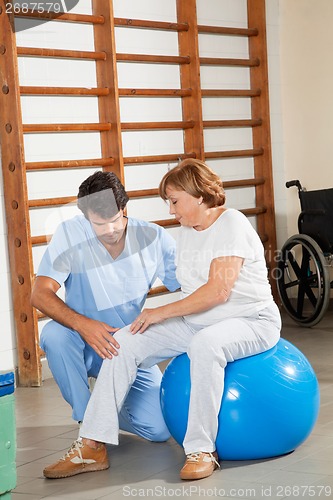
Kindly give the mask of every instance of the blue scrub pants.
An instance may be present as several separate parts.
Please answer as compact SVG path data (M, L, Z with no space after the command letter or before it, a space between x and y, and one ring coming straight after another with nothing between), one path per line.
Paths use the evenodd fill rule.
M55 380L59 387L63 397L72 407L72 416L74 420L82 421L91 394L89 388L88 377L97 377L103 361L98 355L81 337L78 333L52 320L45 325L41 335L40 344L46 355L49 366ZM166 441L170 436L162 415L159 393L162 374L160 368L156 365L147 369L139 369L135 380L128 394L123 407L119 415L119 423L121 429L138 435L152 441Z

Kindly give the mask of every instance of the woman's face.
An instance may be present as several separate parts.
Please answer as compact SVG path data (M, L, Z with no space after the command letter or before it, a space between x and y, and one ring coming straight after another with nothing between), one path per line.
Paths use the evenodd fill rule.
M182 226L186 226L193 227L200 225L202 217L202 210L201 206L202 200L201 198L196 198L184 191L175 189L172 185L166 187L166 193L169 203L169 213L175 216L175 218Z

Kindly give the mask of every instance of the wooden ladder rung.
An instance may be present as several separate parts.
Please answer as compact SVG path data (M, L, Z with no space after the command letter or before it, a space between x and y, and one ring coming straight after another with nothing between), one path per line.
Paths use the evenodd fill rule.
M52 206L57 206L75 203L77 200L77 196L71 196L69 197L45 198L41 199L37 199L29 200L28 204L29 208L45 207ZM265 178L252 178L250 179L242 179L238 180L226 181L223 184L225 189L235 188L250 187L265 184ZM130 199L152 197L158 196L159 194L158 188L154 188L150 189L132 190L126 192Z
M54 49L44 48L22 47L17 47L17 54L20 56L43 57L73 59L101 60L106 60L106 52L79 51L70 50Z
M244 209L239 209L244 215L249 216L253 216L263 214L267 212L267 208L263 206L259 206L257 207L250 208ZM175 227L181 225L175 220L177 219L173 219L168 219L151 221L154 222L154 223L164 227Z
M205 152L205 155L206 159L223 158L244 157L253 157L263 155L264 151L263 148L254 148L256 149L240 150L221 151L209 152Z
M249 37L252 36L257 36L258 34L258 29L254 28L243 28L227 27L200 25L198 25L198 32L201 33L209 33L226 35L243 36Z
M119 90L119 96L122 97L142 96L147 97L184 97L192 95L192 89L142 89L124 88Z
M263 214L267 212L267 208L263 206L259 206L245 209L239 209L243 214L247 216L254 216ZM48 244L51 239L53 235L40 235L36 236L31 236L31 244L34 246ZM177 227L181 224L174 218L169 218L171 219L156 220L152 222L160 226L165 227Z
M253 216L263 214L267 212L267 208L263 206L259 206L259 207L243 209L240 210L244 215L249 216Z
M243 179L228 181L224 181L223 184L224 188L228 189L244 187L251 187L255 186L262 185L266 182L264 178L252 178L250 179Z
M252 178L248 179L243 179L227 181L222 182L225 189L237 188L252 187L264 184L266 180L263 178ZM154 189L134 190L126 191L130 199L140 198L147 197L159 196L159 191L157 188Z
M26 170L46 170L51 169L74 168L104 166L110 166L114 164L114 158L98 158L100 159L84 160L64 160L56 161L34 162L26 162ZM188 158L195 158L195 153L190 153L182 154L166 155L140 156L124 157L124 165L135 165L145 163L161 163L176 162ZM249 157L262 155L264 152L263 148L257 148L255 149L246 149L226 151L209 151L205 152L206 159L221 158Z
M49 243L52 237L52 235L40 235L36 236L31 236L31 245L34 246L44 245Z
M261 89L225 89L202 89L200 94L204 97L257 97L261 95Z
M154 223L160 226L165 227L176 227L180 226L180 224L175 218L171 218L169 219L157 220L151 221Z
M259 58L240 59L236 58L218 58L202 57L200 58L199 58L201 66L202 65L206 65L227 66L234 66L251 67L255 67L260 65L260 61Z
M227 181L222 182L225 189L238 188L251 187L261 185L265 183L265 178L253 178L249 179L243 179ZM140 198L147 197L159 196L159 191L156 187L155 189L133 190L127 192L130 199Z
M92 131L107 131L111 130L111 123L88 123L70 124L64 123L66 124L23 124L23 133L37 133L60 132L69 132ZM193 128L195 125L194 121L184 121L178 122L141 122L121 123L121 129L125 131L138 130L176 129L186 129ZM252 126L243 124L242 126ZM229 125L233 127L238 125Z
M175 292L170 292L164 285L160 285L162 286L152 287L148 293L148 297L153 296L169 293L173 293Z
M203 121L203 127L206 128L233 127L252 127L261 126L262 124L262 119L246 119L242 120L209 120Z
M73 23L81 23L100 24L104 24L104 16L92 16L88 14L72 14L65 12L57 12L50 10L46 10L50 7L45 7L45 12L38 12L38 3L36 3L36 9L31 9L23 10L16 7L14 13L16 17L22 17L34 19L48 19L52 21L63 21ZM50 3L45 5L51 6L52 4Z
M36 86L20 86L20 94L23 95L62 95L85 96L104 96L109 95L109 88L96 88L74 87L58 87Z
M181 160L188 158L196 158L195 153L178 153L180 154L158 155L144 156L124 157L124 165L139 165L147 163L161 163L178 162Z
M121 129L125 131L128 130L140 130L173 129L187 129L192 128L196 125L194 121L182 121L178 122L174 121L172 122L141 122L121 123Z
M157 21L145 20L134 19L118 18L114 18L114 23L116 27L124 27L143 28L163 30L172 31L177 31L179 32L184 31L188 31L189 27L187 23L173 23Z
M127 191L127 194L130 199L159 196L157 195L159 195L158 189L156 188L152 189L134 190Z
M110 92L108 87L102 88L69 87L58 87L36 86L20 86L20 95L57 95L98 96L104 96L109 95ZM184 97L192 95L192 89L128 89L119 89L119 97L133 97L137 96L152 97Z
M173 56L159 55L137 54L131 54L117 53L116 58L117 62L133 62L152 63L173 64L177 64L181 65L190 63L190 56Z
M55 206L59 206L76 203L77 199L77 196L70 196L68 197L47 198L41 199L33 199L28 201L28 207L31 208L37 208Z
M22 18L42 19L59 21L66 22L88 23L95 24L104 24L104 16L100 16L83 14L74 14L62 12L57 12L50 10L48 10L52 3L46 4L44 12L38 12L38 3L36 3L36 9L31 9L23 10L16 7L14 13L15 17Z
M89 159L75 160L46 161L38 162L26 162L25 165L27 171L42 170L54 169L79 168L102 167L110 166L114 165L114 160L111 156L110 158Z
M76 123L74 124L68 123L62 124L56 124L23 124L23 133L34 133L67 132L75 132L98 131L111 131L111 123Z
M43 48L21 47L17 47L17 52L19 56L45 57L70 58L79 59L102 60L106 60L106 52L79 51L69 50ZM136 54L116 54L116 58L118 62L141 62L152 63L175 64L190 64L190 56L170 56L158 55ZM258 58L243 59L231 58L200 58L200 65L238 66L251 67L259 66L260 62Z

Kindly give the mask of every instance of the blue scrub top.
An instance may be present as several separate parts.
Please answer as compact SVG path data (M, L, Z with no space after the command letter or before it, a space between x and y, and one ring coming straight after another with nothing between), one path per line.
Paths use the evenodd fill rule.
M114 260L98 239L89 221L81 214L60 224L55 232L41 261L37 275L50 277L66 288L65 303L77 312L90 318L105 322L114 327L120 327L130 324L141 311L148 292L158 277L170 291L178 290L179 284L176 278L175 259L175 241L167 231L158 225L137 219L128 218L124 251Z

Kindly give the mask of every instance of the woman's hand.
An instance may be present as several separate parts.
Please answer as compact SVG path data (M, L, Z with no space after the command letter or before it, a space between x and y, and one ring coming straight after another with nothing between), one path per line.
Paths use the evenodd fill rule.
M232 289L239 275L243 262L242 258L235 256L228 256L224 257L218 257L212 260L209 271L208 281L207 282L185 298L153 309L144 309L133 322L130 327L131 334L142 333L151 325L158 323L170 318L185 316L201 312L206 311L218 305L223 304L228 300Z
M142 333L151 325L154 324L159 323L166 319L166 318L162 311L163 307L159 307L151 309L143 309L140 314L133 322L130 327L131 334Z

